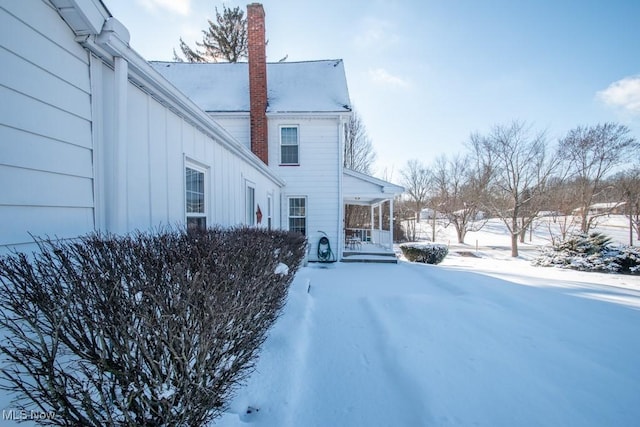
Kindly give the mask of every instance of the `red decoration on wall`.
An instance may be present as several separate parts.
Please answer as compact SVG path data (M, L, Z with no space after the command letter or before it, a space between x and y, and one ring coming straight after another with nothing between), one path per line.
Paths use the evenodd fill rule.
M259 224L261 224L262 219L262 215L263 216L260 208L258 204L257 206L256 217L258 225Z

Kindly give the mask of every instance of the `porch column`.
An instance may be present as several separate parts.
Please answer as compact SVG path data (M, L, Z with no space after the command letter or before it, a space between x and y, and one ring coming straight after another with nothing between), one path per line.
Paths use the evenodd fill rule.
M374 205L371 205L370 210L371 214L370 219L371 228L370 235L370 243L375 243L373 242L374 226Z
M378 206L379 215L378 222L378 228L382 233L382 212L383 214L382 207L383 203L380 203Z
M390 247L393 248L394 238L394 227L393 214L394 200L390 198L389 203L389 216L390 236Z

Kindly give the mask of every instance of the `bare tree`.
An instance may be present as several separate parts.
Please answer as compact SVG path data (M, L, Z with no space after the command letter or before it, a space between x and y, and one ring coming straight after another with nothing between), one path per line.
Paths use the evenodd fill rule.
M401 172L403 179L403 184L411 202L412 202L415 209L416 222L420 222L420 213L426 205L430 187L430 173L423 163L415 159L413 159L408 161L406 167Z
M360 115L354 110L347 124L345 130L345 140L343 157L344 161L344 168L367 174L371 174L371 169L376 157L371 140L368 135L363 121Z
M209 27L207 30L202 30L203 38L201 42L196 41L196 48L192 49L180 37L180 49L187 62L237 62L241 59L246 58L248 53L247 36L247 23L244 15L244 11L237 7L230 9L223 4L223 10L221 15L217 8L215 8L216 18L216 23L208 19ZM174 60L182 62L183 60L174 50Z
M530 125L516 121L507 125L495 125L487 136L472 135L470 144L480 166L479 170L491 171L491 178L489 188L489 196L485 202L490 211L497 214L506 226L511 236L511 256L518 257L518 236L527 228L537 215L541 206L542 195L544 194L550 177L557 164L554 159L546 159L546 138L544 132L533 133Z
M637 241L640 241L640 168L637 167L618 174L613 181L619 195L619 201L624 202L624 206L625 214L629 220L629 245L632 246L635 232Z
M637 151L639 146L635 139L629 135L630 131L626 126L613 123L606 123L590 127L578 127L568 132L567 136L560 141L558 157L562 158L571 172L577 186L577 194L579 198L577 207L581 216L581 232L587 232L594 226L594 222L599 216L606 215L606 211L598 213L591 211L591 206L598 197L607 189L606 178L617 167L629 162Z
M376 156L373 147L372 142L368 135L363 121L357 112L353 111L345 128L345 139L343 155L343 164L344 168L367 174L371 173L372 166ZM367 206L353 205L345 205L345 228L365 228L370 226L370 208Z
M456 156L450 160L443 156L436 159L433 169L433 181L435 197L438 201L438 211L444 214L449 224L453 224L456 230L458 243L464 243L466 233L470 231L479 231L487 220L480 220L483 198L488 184L486 175L484 180L482 174L477 170L473 169L471 159L467 157Z
M394 202L394 236L397 241L415 241L417 237L414 208L409 205L413 204L403 196L397 196Z
M573 214L574 209L577 204L577 192L573 182L569 182L557 175L550 179L546 190L542 209L546 211L544 215L548 220L546 224L553 244L564 241L579 228L579 222Z

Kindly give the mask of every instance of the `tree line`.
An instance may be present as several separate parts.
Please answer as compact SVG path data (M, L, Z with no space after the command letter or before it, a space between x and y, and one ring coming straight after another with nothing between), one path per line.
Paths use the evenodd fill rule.
M414 218L419 222L421 210L427 208L435 220L436 213L455 228L459 244L464 242L466 233L480 229L488 217L500 218L510 234L512 256L518 256L518 242L524 242L525 236L537 217L551 216L560 230L559 238L564 239L573 231L588 232L596 226L599 218L621 209L629 218L630 244L633 244L633 232L640 239L640 145L625 125L613 123L577 127L571 130L553 147L544 131L537 130L530 124L518 120L505 124L494 125L487 133L471 133L462 154L438 157L429 165L417 159L410 160L401 173L406 192L404 199L396 203L399 219ZM601 204L598 209L593 209L596 203Z

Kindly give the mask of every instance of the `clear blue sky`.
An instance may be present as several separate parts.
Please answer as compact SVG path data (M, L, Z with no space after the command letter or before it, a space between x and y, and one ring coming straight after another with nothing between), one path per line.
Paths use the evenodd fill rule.
M636 138L640 139L640 0L321 0L262 0L266 14L268 61L277 61L288 54L288 61L344 58L352 104L362 117L377 154L375 174L398 181L399 173L409 159L415 158L429 163L440 154L453 155L463 150L471 132L486 132L491 126L516 120L526 121L539 130L547 129L549 141L554 143L573 127L615 121L629 126ZM172 60L180 36L192 46L215 15L214 7L222 8L222 0L103 0L106 6L130 30L132 47L148 60ZM244 6L251 1L225 1L227 7Z

